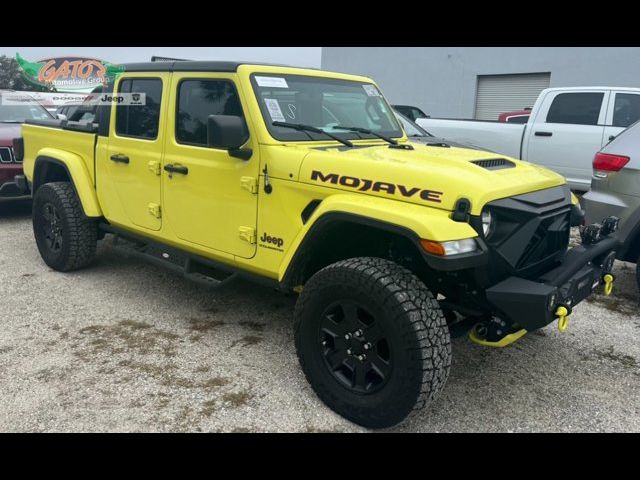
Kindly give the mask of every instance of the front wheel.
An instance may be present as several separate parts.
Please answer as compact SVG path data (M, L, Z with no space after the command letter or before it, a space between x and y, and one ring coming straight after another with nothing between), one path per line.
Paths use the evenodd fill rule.
M415 409L423 407L439 393L447 379L451 361L451 348L448 327L438 303L426 286L408 270L390 261L377 258L354 258L335 263L316 273L306 284L295 308L295 337L297 352L303 371L318 396L332 409L344 417L360 425L371 428L383 428L399 424Z
M35 193L33 201L33 226L36 243L42 258L49 267L59 271L68 271L81 268L89 264L95 256L97 240L97 229L95 221L85 216L76 193L71 184L66 182L55 182L42 185Z

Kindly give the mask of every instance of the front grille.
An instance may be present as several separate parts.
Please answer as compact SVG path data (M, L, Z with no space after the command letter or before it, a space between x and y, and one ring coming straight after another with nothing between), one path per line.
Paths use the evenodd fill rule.
M566 253L569 241L571 200L568 186L549 189L491 202L486 207L491 211L494 221L491 232L485 240L488 246L492 266L492 274L496 280L511 274L526 278L534 276L549 268Z
M517 270L523 270L542 262L551 257L554 257L558 252L566 250L568 244L570 231L570 218L566 211L541 220L530 240L527 244L523 254L517 262L515 266Z
M470 162L472 163L486 169L491 170L497 170L507 168L512 168L516 166L513 162L503 158L496 158L494 159L489 159L477 160Z
M0 162L3 163L14 163L14 157L13 152L11 147L0 147Z

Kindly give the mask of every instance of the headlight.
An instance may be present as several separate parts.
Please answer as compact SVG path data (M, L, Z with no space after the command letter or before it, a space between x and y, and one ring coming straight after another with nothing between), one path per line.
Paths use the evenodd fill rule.
M492 227L493 219L491 212L487 210L486 210L482 212L481 216L483 233L485 238L488 237L488 236L491 231Z

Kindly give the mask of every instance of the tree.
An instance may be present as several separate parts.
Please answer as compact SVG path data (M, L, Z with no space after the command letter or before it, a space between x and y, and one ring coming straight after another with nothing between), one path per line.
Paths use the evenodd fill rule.
M0 89L11 89L21 91L50 92L55 92L56 90L54 86L50 84L44 85L39 84L26 78L22 70L15 59L4 55L0 55Z

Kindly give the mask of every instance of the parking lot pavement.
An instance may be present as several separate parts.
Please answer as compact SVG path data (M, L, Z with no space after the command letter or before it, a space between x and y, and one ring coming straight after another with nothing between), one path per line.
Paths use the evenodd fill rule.
M292 339L292 316L295 298L236 279L215 289L197 285L175 274L149 264L103 241L96 264L85 270L62 275L47 268L40 259L32 235L28 204L0 206L0 276L2 283L0 318L0 431L365 431L328 410L315 396L298 366ZM639 299L632 265L616 264L617 283L612 297L597 296L575 308L568 331L561 335L553 324L505 349L486 349L461 338L453 341L453 365L448 383L439 399L392 431L640 431L640 330Z

